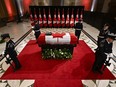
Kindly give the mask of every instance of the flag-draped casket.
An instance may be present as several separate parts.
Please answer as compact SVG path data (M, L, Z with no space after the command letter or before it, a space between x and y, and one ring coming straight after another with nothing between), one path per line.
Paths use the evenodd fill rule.
M41 46L43 55L47 55L46 58L48 55L47 54L48 52L46 54L46 50L49 51L53 51L53 52L50 52L53 53L54 53L55 56L55 53L54 52L55 51L56 52L57 51L58 52L63 50L64 51L65 50L64 54L65 53L67 53L67 57L68 56L70 57L68 58L72 57L68 55L69 52L70 55L74 54L73 53L73 48L78 44L78 40L76 36L72 33L46 33L48 34L44 33L40 33L42 34L39 36L37 41L40 48ZM64 55L60 56L61 57ZM51 55L53 54L51 54L49 54ZM65 58L67 58L66 56ZM57 56L57 53L56 54Z
M51 33L51 35L47 35L44 33L43 33L39 36L38 41L38 45L42 46L41 45L49 44L54 45L54 44L58 44L65 45L63 44L75 45L76 46L78 42L78 40L76 36L72 33Z

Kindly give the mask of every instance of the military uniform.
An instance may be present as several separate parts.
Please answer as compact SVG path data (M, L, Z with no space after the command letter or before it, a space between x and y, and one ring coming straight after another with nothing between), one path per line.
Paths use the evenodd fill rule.
M8 53L9 56L13 61L15 65L15 69L19 69L21 66L21 65L17 57L17 54L15 50L14 51L15 46L15 43L11 40L10 40L6 43L6 47L4 55L5 57Z
M4 54L5 58L8 54L9 56L11 59L11 61L12 59L15 65L15 69L19 69L21 66L21 65L17 57L17 54L15 50L15 44L10 38L9 34L5 34L1 35L1 36L4 41L5 38L9 38L9 40L10 41L6 42L6 46Z
M107 57L107 55L111 54L112 52L113 42L116 38L115 39L116 35L116 34L112 33L109 31L107 35L106 39L102 40L99 44L99 48L96 50L95 55L95 61L92 69L93 71L97 71L101 73L102 73L102 67L104 64L105 63L106 64L107 63L109 66L110 62L109 64L107 60L106 62Z
M81 32L83 28L83 24L81 22L77 22L79 23L76 23L75 28L75 34L79 40Z
M112 43L109 43L105 38L104 40L100 42L100 44L99 49L96 50L95 55L95 61L93 67L93 71L99 71L97 72L101 71L102 67L104 64L107 58L107 55L105 54L109 54L112 53Z
M106 39L107 35L109 31L109 29L105 30L102 29L99 34L97 44L98 44L98 48L99 48L100 42L105 39Z
M40 30L40 27L38 23L36 25L35 23L34 29L33 29L35 33L36 41L41 33Z

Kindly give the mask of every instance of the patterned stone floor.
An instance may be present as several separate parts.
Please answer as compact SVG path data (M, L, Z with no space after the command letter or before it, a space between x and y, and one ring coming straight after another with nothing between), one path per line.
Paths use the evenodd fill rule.
M0 80L0 87L33 87L34 81L35 80ZM83 86L86 87L116 87L116 80L82 80ZM35 39L34 34L35 33L31 32L16 48L17 53L20 53L25 46L29 40L31 40ZM80 39L85 41L90 48L94 51L95 48L97 47L95 43L91 41L91 39L87 37L84 33L81 33L81 35ZM74 34L74 29L59 29L53 28L51 29L41 29L41 32L73 32ZM0 63L0 77L2 76L5 71L6 71L9 66L9 64L8 66L5 62L5 59L3 59ZM116 61L115 63L112 59L110 62L112 63L110 67L107 68L112 72L112 73L116 78ZM88 30L86 30L92 28L91 26L85 23L84 24L84 30L90 31ZM25 28L31 27L29 25L29 23L25 23L25 24L22 25L26 27ZM1 48L5 45L3 44L1 45L0 43L0 49L3 49ZM98 30L96 28L96 30L98 34ZM90 32L96 33L94 30L94 32L92 31ZM20 26L22 26L21 23ZM23 26L22 30L24 28ZM30 29L26 30L27 31ZM15 26L17 26L16 24ZM89 31L88 33L90 33ZM15 39L15 36L14 37ZM2 54L2 51L1 52Z

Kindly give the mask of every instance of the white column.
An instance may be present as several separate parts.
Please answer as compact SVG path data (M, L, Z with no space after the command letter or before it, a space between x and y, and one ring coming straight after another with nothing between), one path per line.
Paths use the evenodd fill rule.
M91 8L92 13L94 10L95 12L95 8L96 6L97 0L93 0Z
M22 3L23 5L22 0L17 0L17 4L19 9L19 11L21 15L22 17L23 15L23 7Z

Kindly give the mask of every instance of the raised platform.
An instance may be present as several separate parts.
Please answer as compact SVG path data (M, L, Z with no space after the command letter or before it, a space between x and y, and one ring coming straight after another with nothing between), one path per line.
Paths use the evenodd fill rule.
M34 87L54 87L83 87L81 81L81 80L88 79L116 79L107 68L104 73L105 74L93 73L91 70L94 60L94 54L90 48L88 47L84 41L79 41L79 45L78 46L74 48L73 57L71 60L60 60L50 59L46 60L42 59L41 50L36 43L36 41L32 41L34 40L30 41L29 42L25 47L21 53L20 53L18 57L22 65L22 68L19 70L15 72L13 72L13 70L10 66L8 69L2 77L1 79L35 79L35 85Z

